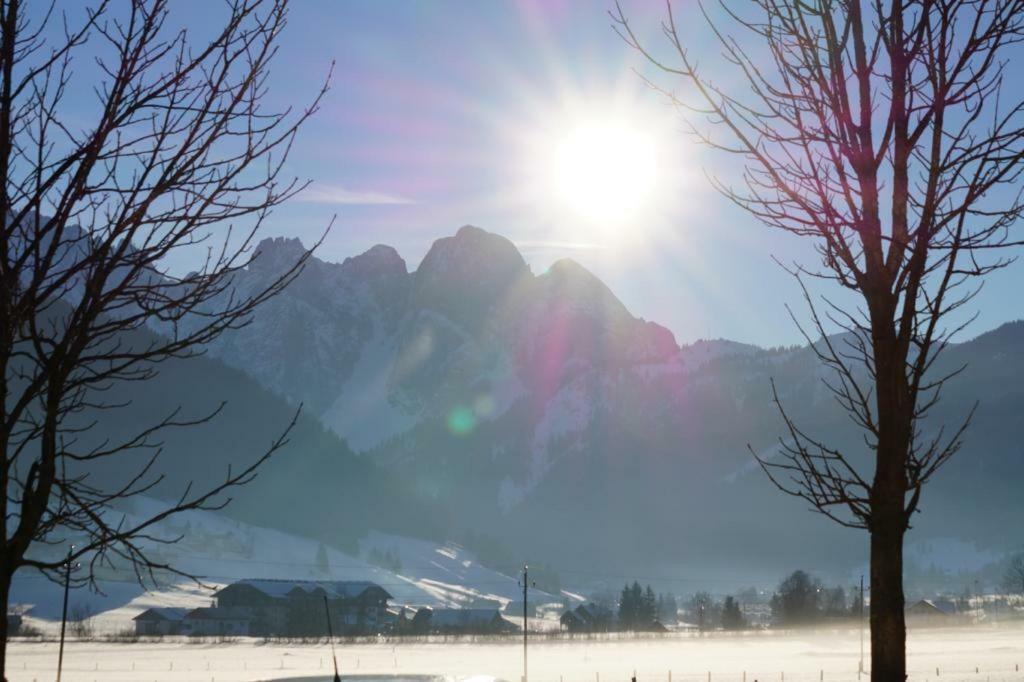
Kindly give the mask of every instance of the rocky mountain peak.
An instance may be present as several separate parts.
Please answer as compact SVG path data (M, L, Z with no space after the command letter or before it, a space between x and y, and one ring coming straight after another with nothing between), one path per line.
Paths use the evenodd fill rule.
M475 323L506 298L518 283L529 279L530 271L519 251L511 241L503 237L466 224L455 235L435 241L415 273L417 301L420 306L441 312L456 321L475 327Z
M342 268L349 272L353 277L372 279L400 276L405 277L408 273L405 261L393 247L381 244L377 244L360 255L346 258L342 264Z
M299 238L275 237L269 237L260 241L255 250L255 256L250 268L256 273L277 273L291 267L300 260L307 251Z

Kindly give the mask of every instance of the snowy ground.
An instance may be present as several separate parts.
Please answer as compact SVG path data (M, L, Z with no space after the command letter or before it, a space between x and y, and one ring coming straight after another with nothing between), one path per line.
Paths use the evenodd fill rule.
M827 634L760 634L699 636L631 641L536 642L529 650L530 682L628 682L635 670L639 682L706 682L710 671L711 682L843 682L856 680L859 645L857 631ZM255 639L224 644L169 642L159 643L113 644L69 642L65 652L64 680L68 682L98 681L123 682L251 681L322 676L329 672L330 654L326 646L265 644ZM921 630L910 634L909 680L989 682L1024 681L1024 651L1024 626L954 630ZM502 643L476 644L415 643L344 645L338 651L343 674L379 674L422 673L457 675L489 674L518 681L522 663L522 644L512 639ZM12 642L9 652L9 682L53 679L58 652L55 643Z

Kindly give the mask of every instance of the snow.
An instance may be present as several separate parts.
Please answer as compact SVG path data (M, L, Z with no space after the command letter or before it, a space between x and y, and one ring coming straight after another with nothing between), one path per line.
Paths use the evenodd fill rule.
M500 508L506 513L528 496L560 458L570 453L581 451L584 445L584 434L596 415L603 407L603 395L610 390L608 378L597 371L588 371L578 375L557 390L548 402L542 415L535 428L530 448L530 464L525 482L519 483L507 476L499 483L498 500Z
M401 565L401 573L418 588L432 597L434 603L422 604L451 607L468 606L479 600L495 601L505 606L510 602L521 598L522 593L517 579L481 565L472 553L453 543L441 546L433 542L397 536L371 531L359 544L364 555L374 549L396 555ZM536 590L531 593L531 601L544 602L559 601L555 596Z
M683 682L706 682L710 671L712 682L778 682L784 675L786 682L854 682L860 653L857 630L822 633L766 633L684 635L626 640L532 641L529 648L530 682L627 682L634 673L639 682ZM326 679L331 667L330 650L325 644L289 644L247 640L222 643L202 642L175 641L127 644L68 642L63 679L67 682L139 682L247 681L289 679ZM455 676L492 675L508 680L518 680L522 670L521 640L514 636L496 642L456 644L444 641L400 640L362 644L338 644L338 662L344 675L446 674ZM940 668L940 681L999 682L1022 679L1013 667L1024 663L1024 626L1007 626L1000 628L948 629L911 631L909 639L909 682L935 680L935 668ZM13 641L8 652L10 682L53 679L57 655L57 644Z
M175 577L148 591L126 577L100 580L101 595L83 588L72 590L69 601L71 611L93 616L93 626L98 634L113 634L132 627L132 618L150 607L196 608L210 605L213 591L231 582L249 579L283 579L291 582L277 584L291 586L304 581L372 581L393 595L392 605L416 608L422 606L459 607L484 599L506 604L520 594L516 579L480 565L473 554L458 546L372 532L360 544L364 556L374 548L390 551L402 564L397 573L325 545L326 571L316 564L319 541L236 522L213 512L195 511L177 516L173 521L156 526L155 535L184 536L180 543L158 547L163 557L180 570L202 577L202 585ZM11 601L27 614L32 625L54 635L61 610L62 588L39 575L21 573L15 578ZM127 516L155 513L159 502L139 497ZM539 592L547 602L556 598Z
M390 400L390 384L391 372L396 360L396 350L394 340L385 338L380 324L375 324L375 337L364 346L349 378L341 388L337 398L321 417L325 424L344 438L355 452L363 452L388 439L398 435L413 427L418 422L418 416L402 410Z

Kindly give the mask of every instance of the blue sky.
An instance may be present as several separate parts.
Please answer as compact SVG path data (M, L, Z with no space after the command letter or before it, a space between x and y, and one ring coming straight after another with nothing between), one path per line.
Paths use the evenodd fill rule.
M336 213L337 220L318 256L336 262L379 243L394 245L413 269L434 240L470 223L504 235L518 244L534 271L542 272L557 258L572 257L603 279L636 315L667 325L681 342L717 336L764 345L793 344L801 340L783 305L790 303L802 314L798 287L771 259L811 261L809 244L761 226L710 190L701 169L720 162L685 138L672 110L631 71L644 65L612 30L606 2L561 0L473 2L352 0L293 3L270 84L274 101L299 104L312 98L333 59L336 63L333 85L320 112L301 133L288 165L294 176L315 180L308 195L276 210L264 234L295 236L310 244ZM656 132L661 174L654 206L612 228L568 216L543 193L547 148L572 121L610 112ZM1018 264L990 278L976 304L981 314L968 336L1024 316L1024 266ZM214 2L173 2L174 19L193 27L212 25L223 10ZM635 0L622 3L643 34L656 41L663 4ZM693 2L676 2L680 15L693 11Z

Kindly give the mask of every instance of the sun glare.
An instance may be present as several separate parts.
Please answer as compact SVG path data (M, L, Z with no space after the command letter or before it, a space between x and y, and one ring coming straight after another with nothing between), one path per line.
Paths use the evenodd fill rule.
M597 121L584 123L570 129L554 143L551 164L551 186L562 204L579 217L594 222L616 223L637 218L649 205L653 198L658 172L658 160L653 137L639 129L618 121Z

